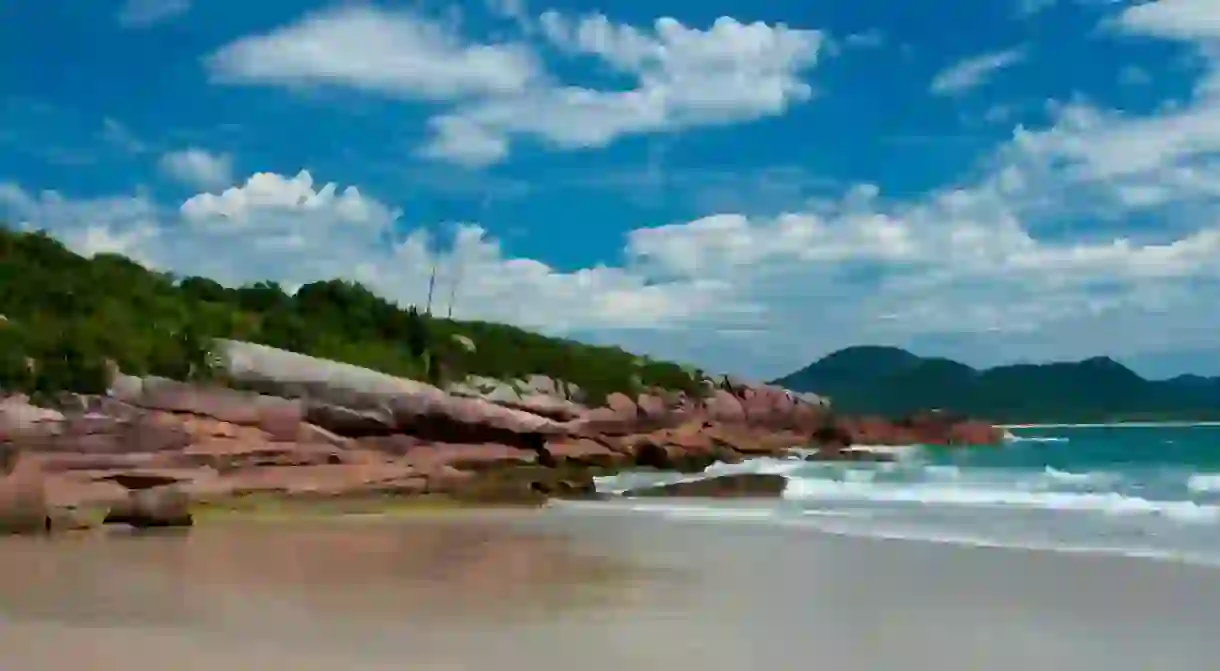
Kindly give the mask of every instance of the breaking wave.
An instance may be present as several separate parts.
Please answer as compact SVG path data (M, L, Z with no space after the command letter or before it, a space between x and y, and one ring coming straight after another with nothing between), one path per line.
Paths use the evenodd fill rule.
M1096 460L1101 438L1076 428L1075 435L1019 436L996 449L940 450L919 447L887 448L897 459L887 463L821 463L804 461L798 456L787 459L758 459L739 464L715 464L698 475L627 474L599 480L599 490L616 493L632 487L736 473L769 473L783 475L788 483L781 500L766 505L654 500L621 502L618 507L634 512L659 514L672 519L756 523L811 527L832 533L985 545L1117 553L1143 557L1182 558L1220 562L1220 467L1202 471L1187 461L1152 454L1113 452L1119 456ZM1163 448L1164 440L1159 436L1130 450ZM1220 431L1211 430L1207 438L1220 440Z

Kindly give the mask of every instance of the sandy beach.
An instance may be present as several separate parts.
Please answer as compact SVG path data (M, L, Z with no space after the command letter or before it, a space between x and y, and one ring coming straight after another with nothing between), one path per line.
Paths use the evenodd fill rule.
M186 534L104 538L14 539L0 542L0 652L5 670L81 669L472 669L773 668L1017 670L1029 668L1123 670L1204 668L1220 651L1213 624L1220 615L1220 574L1210 569L1154 561L847 538L788 528L656 519L606 508L562 506L539 512L447 513L398 519L260 523L208 523Z

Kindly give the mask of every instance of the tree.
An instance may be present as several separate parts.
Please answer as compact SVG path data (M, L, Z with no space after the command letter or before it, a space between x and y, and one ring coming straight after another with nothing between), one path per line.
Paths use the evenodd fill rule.
M124 372L188 379L210 376L212 340L219 337L237 338L438 383L472 374L501 378L541 374L581 386L594 401L613 391L632 392L637 385L682 389L694 393L699 387L697 380L674 364L644 359L638 367L635 356L620 349L548 337L503 324L432 318L412 306L404 309L361 284L341 279L309 283L290 296L276 282L262 281L231 289L203 276L175 280L171 275L149 271L130 259L110 253L82 259L45 233L20 233L0 227L0 314L8 316L9 332L0 332L0 386L93 390L105 385L105 360L114 360ZM475 349L458 351L455 335L479 344Z

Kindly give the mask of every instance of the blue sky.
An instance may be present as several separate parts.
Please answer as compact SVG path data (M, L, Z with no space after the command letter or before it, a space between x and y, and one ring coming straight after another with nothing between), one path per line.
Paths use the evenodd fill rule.
M81 252L116 251L158 267L237 283L271 277L290 285L337 276L356 279L401 302L421 302L432 265L439 267L442 312L454 293L454 316L506 321L762 378L781 374L850 344L892 344L981 365L1113 355L1152 375L1220 371L1220 22L1220 0L1048 0L803 2L724 0L540 4L523 0L338 2L194 0L45 0L0 3L0 152L0 220L50 230Z

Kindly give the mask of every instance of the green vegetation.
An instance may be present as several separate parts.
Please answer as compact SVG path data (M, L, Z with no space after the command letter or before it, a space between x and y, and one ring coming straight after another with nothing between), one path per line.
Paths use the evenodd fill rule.
M593 346L544 336L502 324L438 319L389 302L359 284L340 280L311 283L290 295L272 281L231 288L202 277L177 278L171 274L152 271L121 255L103 254L87 259L75 254L47 234L14 232L0 226L0 337L0 388L47 393L63 390L91 393L103 391L108 380L107 358L128 374L153 374L183 380L210 379L217 374L210 352L213 337L244 340L359 365L396 375L441 383L474 374L503 379L541 374L579 385L593 402L614 391L635 392L641 385L698 392L702 375L675 364L641 359L618 348ZM473 350L460 344L461 336L474 343Z
M1220 420L1220 379L1186 376L1160 381L1147 380L1110 358L1098 357L1072 363L1030 364L1003 366L980 371L961 363L941 358L923 358L900 349L884 347L854 347L841 350L775 382L796 391L811 391L830 396L837 411L895 416L936 408L1004 423L1078 423L1123 421Z

